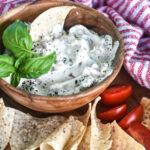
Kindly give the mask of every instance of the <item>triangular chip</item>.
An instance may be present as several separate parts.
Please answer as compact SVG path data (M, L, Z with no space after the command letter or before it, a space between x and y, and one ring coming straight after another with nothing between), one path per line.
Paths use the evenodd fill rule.
M70 139L69 141L66 145L64 149L65 150L77 150L80 143L85 133L86 129L86 128L85 126L83 130L80 131L82 132L77 132L79 133L72 138L71 137L71 141Z
M142 124L148 128L150 131L150 99L145 97L143 97L141 101L142 106L143 104L144 109L144 113L143 117Z
M43 142L40 146L40 150L54 150L53 147L52 147L45 142Z
M76 8L72 6L60 6L58 7L51 8L41 14L32 22L30 30L30 34L32 38L33 41L35 42L39 40L40 40L40 39L42 35L46 35L50 33L56 25L61 24L62 26L67 15L71 9ZM62 27L63 29L63 26Z
M31 115L27 114L24 113L12 108L6 107L5 107L2 99L0 99L0 150L2 150L6 147L9 142L11 149L11 150L32 149L34 149L40 146L40 145L59 125L63 123L66 118L63 116L55 115L45 118L40 118L32 117Z
M83 115L82 116L78 116L78 118L82 123L83 121L83 123L86 127L87 125L88 124L91 113L91 103L89 103L87 112Z
M145 150L145 149L142 145L138 143L130 136L123 130L121 128L116 122L115 120L112 124L112 131L111 135L112 134L111 138L113 142L112 141L112 146L110 150Z
M110 134L111 131L110 124L102 124L98 118L97 119L96 112L96 108L97 104L100 100L100 97L98 97L95 101L92 107L91 116L91 126L88 127L82 140L79 146L78 150L107 150L111 147L112 141L110 140L109 139L111 135Z
M107 150L111 148L112 142L113 141L109 140L110 136L111 136L110 132L111 132L110 124L102 124L98 118L97 117L96 112L96 108L97 104L100 100L100 97L98 97L95 101L92 107L91 116L91 133L90 146L90 150Z
M4 150L7 145L9 142L9 140L10 138L13 125L13 121L15 112L13 109L7 108L6 109L3 105L3 109L1 109L0 114L0 150Z
M83 123L78 120L73 116L70 116L68 120L66 121L59 127L44 141L44 145L42 144L40 148L41 148L41 150L45 149L46 144L52 147L53 147L54 150L63 150L66 144L69 140L72 135L72 137L76 135L81 131L81 133L84 129L84 127ZM48 148L47 150L49 150Z
M78 146L82 139L86 130L86 127L90 116L91 110L91 104L89 104L89 108L86 114L81 117L70 116L68 120L67 120L51 134L44 142L41 146L40 145L41 150L51 150L51 146L54 150L77 150ZM48 147L49 145L50 147L50 148Z
M31 115L27 114L24 113L17 110L15 110L15 113L13 121L13 127L10 140L10 144L11 150L31 149L34 149L40 146L40 145L54 130L64 122L65 118L66 117L60 116L51 116L47 118L40 118L32 117Z
M81 116L78 117L79 120L83 122L84 126L82 130L73 136L70 137L72 138L70 138L68 143L66 145L64 149L65 150L77 150L80 143L84 135L87 128L87 125L90 117L91 111L91 104L90 102L88 110L85 115Z
M90 145L91 131L91 126L88 126L82 140L80 144L79 145L78 150L90 150Z

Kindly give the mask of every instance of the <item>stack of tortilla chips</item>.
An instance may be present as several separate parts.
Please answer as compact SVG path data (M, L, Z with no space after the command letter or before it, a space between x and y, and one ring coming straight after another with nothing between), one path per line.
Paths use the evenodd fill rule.
M34 150L38 148L41 150L145 150L145 148L131 137L123 130L121 129L115 121L112 123L104 124L97 118L96 113L96 107L101 97L98 97L95 101L91 110L91 104L89 104L89 108L85 115L81 116L75 116L71 115L68 117L61 115L53 115L49 117L45 118L37 118L19 111L15 109L11 108L5 106L2 99L0 101L0 150L4 150L9 143L11 150ZM150 114L148 111L150 105L150 101L145 98L141 101L144 107L144 118L142 123L150 129Z

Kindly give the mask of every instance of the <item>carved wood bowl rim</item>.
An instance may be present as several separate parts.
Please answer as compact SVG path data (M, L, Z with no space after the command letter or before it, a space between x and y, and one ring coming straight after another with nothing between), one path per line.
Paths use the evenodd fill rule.
M16 88L15 88L2 79L0 79L0 85L1 89L13 99L17 102L24 106L37 111L51 113L57 113L61 112L70 111L78 108L85 105L93 100L107 88L112 82L115 78L119 72L123 64L124 58L124 47L123 40L118 30L115 26L110 19L106 18L104 15L93 9L78 3L67 1L60 1L40 0L42 1L26 3L20 6L9 11L0 17L0 25L4 23L2 22L8 21L9 16L14 12L14 13L27 7L39 5L49 4L54 5L58 4L59 5L73 5L77 7L85 9L89 11L94 12L99 14L99 17L101 17L110 24L112 29L115 33L120 43L120 45L118 51L120 52L118 57L119 57L119 59L117 63L117 67L116 67L111 75L100 83L93 87L87 90L77 94L66 96L54 96L56 97L48 96L44 96L34 95L20 90ZM41 108L40 110L40 106L41 104Z

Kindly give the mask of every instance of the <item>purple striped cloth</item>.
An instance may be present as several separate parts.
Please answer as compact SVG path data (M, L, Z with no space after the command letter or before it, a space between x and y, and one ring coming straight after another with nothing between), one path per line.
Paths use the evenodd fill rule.
M96 9L101 12L107 17L111 19L115 24L120 32L123 38L125 46L125 57L124 66L127 71L132 77L135 81L137 81L140 85L150 89L150 0L73 0L75 1ZM28 2L35 1L37 0L0 0L0 14L3 14L13 7L16 7L22 4Z

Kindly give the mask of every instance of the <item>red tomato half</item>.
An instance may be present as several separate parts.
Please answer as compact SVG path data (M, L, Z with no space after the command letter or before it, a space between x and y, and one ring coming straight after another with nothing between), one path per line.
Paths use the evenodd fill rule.
M108 106L114 106L119 105L123 103L128 99L132 92L132 86L130 85L114 85L110 87L104 91L101 95L102 99L102 103Z
M136 107L122 119L119 123L119 124L123 129L127 129L131 123L136 122L140 122L142 120L143 114L143 106L140 104Z
M128 105L124 104L123 105L116 107L113 108L108 110L108 111L98 114L98 117L101 119L107 120L108 121L119 120L124 117L127 111L127 106Z
M127 133L128 133L136 140L143 145L146 149L146 150L150 150L150 130L148 129L143 125L139 123L133 122L135 123L130 124L129 128L127 129Z

